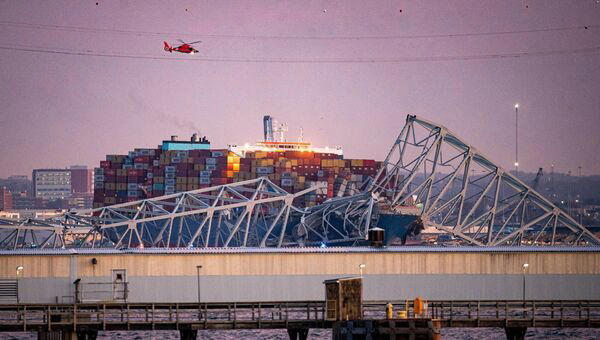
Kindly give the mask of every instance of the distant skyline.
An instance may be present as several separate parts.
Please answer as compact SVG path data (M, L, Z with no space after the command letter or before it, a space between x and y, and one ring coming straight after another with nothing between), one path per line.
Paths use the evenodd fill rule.
M509 171L514 169L514 104L519 102L519 171L534 172L542 166L548 174L553 163L556 172L577 174L580 165L583 175L600 175L600 4L595 1L324 1L296 2L292 1L138 2L124 0L88 2L60 1L0 1L0 75L0 178L31 174L32 168L63 168L80 163L95 168L106 154L122 154L134 148L155 147L174 133L184 139L197 131L207 136L215 149L262 139L262 115L269 114L290 126L287 136L295 139L303 128L305 137L320 146L343 145L346 157L383 160L409 113L445 125ZM173 44L179 39L203 41L195 46L200 52L194 55L171 54L163 50L163 40ZM104 56L58 54L46 52L95 54Z

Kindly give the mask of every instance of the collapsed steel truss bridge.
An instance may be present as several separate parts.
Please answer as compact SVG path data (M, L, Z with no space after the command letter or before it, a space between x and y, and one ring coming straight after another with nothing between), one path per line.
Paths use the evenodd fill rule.
M91 247L129 248L136 247L282 247L290 246L351 245L368 239L368 230L376 225L379 212L401 213L406 206L417 207L426 226L455 237L457 243L481 246L518 245L600 245L600 239L547 199L443 126L410 115L377 174L360 193L350 196L334 198L314 207L303 207L303 196L320 188L316 186L292 194L272 183L267 177L88 210L69 211L56 218L40 219L0 220L0 249Z

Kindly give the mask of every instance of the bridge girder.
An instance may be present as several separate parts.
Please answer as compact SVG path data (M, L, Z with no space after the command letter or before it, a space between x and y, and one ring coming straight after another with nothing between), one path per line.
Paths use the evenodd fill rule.
M40 219L0 220L0 249L86 247L113 247L120 248L143 247L257 247L314 246L322 244L355 244L368 238L368 233L377 211L387 210L401 212L404 205L417 205L426 224L456 237L463 243L480 246L521 245L539 244L600 245L600 239L551 202L443 126L410 115L375 177L368 180L363 191L353 195L331 199L317 206L301 208L293 203L319 188L315 186L294 194L288 193L265 177L256 179L93 209L68 212L56 218Z
M574 245L600 245L600 239L570 216L539 193L507 171L457 135L445 127L409 114L405 124L368 189L381 200L388 203L392 210L407 204L418 204L422 217L432 226L452 234L466 243L481 246L547 244L554 245L558 243Z

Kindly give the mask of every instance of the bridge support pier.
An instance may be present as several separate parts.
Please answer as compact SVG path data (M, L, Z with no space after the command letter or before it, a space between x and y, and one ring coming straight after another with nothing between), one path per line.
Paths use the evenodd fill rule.
M289 337L290 340L307 340L308 336L309 329L307 328L299 328L295 329L289 328L287 330Z
M38 340L96 340L98 332L97 330L93 330L77 331L76 332L70 331L54 330L52 331L39 331L37 337Z
M193 340L197 339L198 330L186 329L180 329L179 331L181 340Z
M527 327L507 327L505 328L505 332L507 339L508 340L522 340L525 338L526 330L527 332Z

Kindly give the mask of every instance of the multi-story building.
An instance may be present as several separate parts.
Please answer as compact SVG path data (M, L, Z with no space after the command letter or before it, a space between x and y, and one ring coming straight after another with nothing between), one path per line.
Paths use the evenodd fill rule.
M13 192L12 197L13 209L18 210L24 210L43 209L43 200L39 198L31 197L26 190L21 192Z
M74 192L71 197L68 201L68 208L84 209L88 209L92 208L93 204L94 194L92 193L82 193Z
M59 199L66 199L70 198L72 193L71 170L67 169L34 169L32 174L33 190L33 197L51 201Z
M0 211L4 211L11 210L13 209L12 202L12 195L10 191L5 187L1 188L0 189Z
M76 165L70 167L71 175L71 180L72 192L77 193L93 193L93 169L88 169L87 166L82 166Z
M25 175L13 175L8 177L8 181L17 182L27 182L28 180L27 176Z

